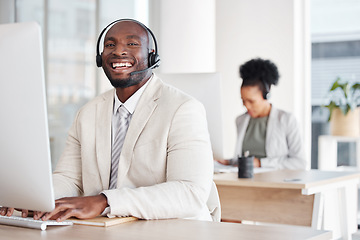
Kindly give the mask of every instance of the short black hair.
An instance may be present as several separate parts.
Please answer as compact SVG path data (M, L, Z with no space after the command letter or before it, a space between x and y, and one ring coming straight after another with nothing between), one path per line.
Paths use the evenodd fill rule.
M241 65L239 69L240 76L243 80L241 87L246 86L258 86L263 93L270 90L271 85L277 85L279 80L279 74L277 66L271 61L259 58L255 58L248 61Z

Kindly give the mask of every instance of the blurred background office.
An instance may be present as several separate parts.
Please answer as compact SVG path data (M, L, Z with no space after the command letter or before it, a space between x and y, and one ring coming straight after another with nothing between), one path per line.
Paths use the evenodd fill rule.
M35 21L41 25L43 32L43 39L52 157L55 164L62 151L68 129L78 108L99 93L111 88L103 73L95 64L95 45L99 32L111 21L121 18L134 18L148 25L157 37L162 64L156 71L163 74L186 73L220 73L222 81L222 106L217 113L223 117L223 139L224 157L233 157L236 138L235 117L244 112L238 92L241 82L238 75L238 68L240 64L252 58L259 57L270 59L276 63L281 71L280 84L272 89L273 94L270 101L280 108L293 113L299 122L304 142L306 159L308 159L308 168L317 168L317 139L319 135L328 133L328 111L322 110L321 105L326 103L326 93L334 79L338 76L353 82L360 79L360 1L356 0L222 0L181 0L176 1L156 0L0 0L0 23ZM344 164L353 165L355 146L348 144L340 148ZM199 91L207 91L205 86ZM21 61L21 53L17 53Z

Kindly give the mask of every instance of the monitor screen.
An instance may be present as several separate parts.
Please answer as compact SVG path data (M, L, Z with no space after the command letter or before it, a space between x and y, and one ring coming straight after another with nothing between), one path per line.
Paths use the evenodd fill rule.
M0 76L0 110L1 114L0 131L0 144L1 148L0 155L0 206L13 207L25 209L44 211L51 211L54 207L54 202L51 172L51 165L49 140L46 101L41 30L37 22L26 23L0 24L0 63L1 67Z

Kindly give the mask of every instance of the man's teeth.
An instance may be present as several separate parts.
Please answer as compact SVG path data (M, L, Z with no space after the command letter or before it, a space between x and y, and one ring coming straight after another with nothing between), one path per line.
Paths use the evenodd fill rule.
M132 67L132 64L128 62L123 62L119 63L113 63L112 66L113 68L120 67Z

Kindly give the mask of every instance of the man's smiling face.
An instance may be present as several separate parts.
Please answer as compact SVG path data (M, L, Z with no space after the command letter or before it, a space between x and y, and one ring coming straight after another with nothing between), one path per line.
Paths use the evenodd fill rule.
M102 54L103 68L106 75L109 79L112 85L116 88L124 88L139 84L141 81L146 79L147 72L143 72L138 74L130 75L131 72L142 70L148 67L149 43L148 33L143 27L136 23L131 21L121 21L112 26L104 38L104 49Z

